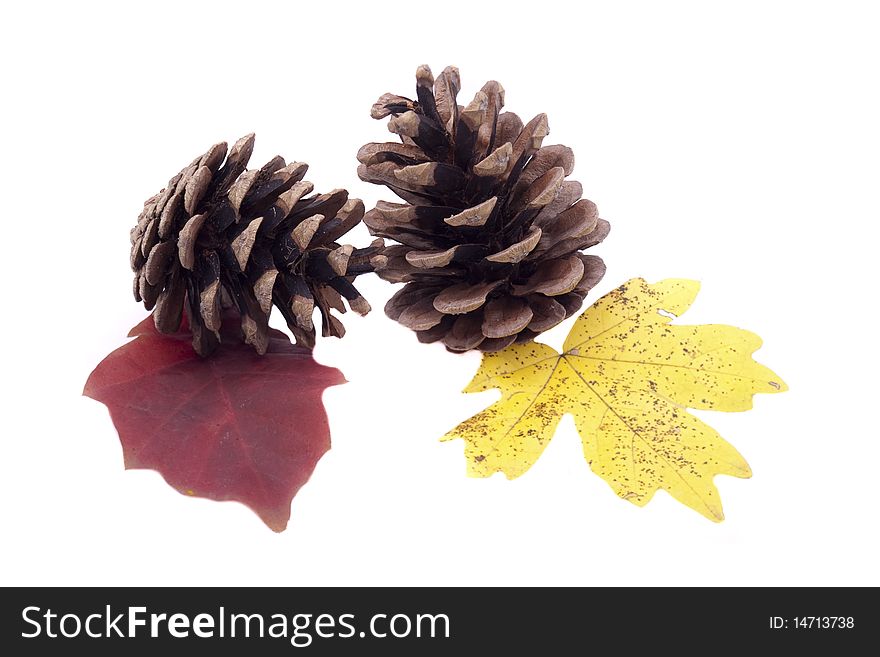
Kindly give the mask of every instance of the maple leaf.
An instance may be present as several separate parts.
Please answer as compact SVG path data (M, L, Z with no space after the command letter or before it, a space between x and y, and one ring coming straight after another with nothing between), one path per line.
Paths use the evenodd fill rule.
M712 478L718 473L747 478L752 474L744 458L712 428L687 412L686 408L741 412L751 408L753 394L782 392L788 388L772 371L754 361L750 355L762 345L758 335L726 325L677 326L669 322L689 308L699 291L699 282L672 278L651 285L639 278L630 280L596 302L578 318L564 344L562 354L541 343L518 344L496 353L485 354L480 369L465 393L501 388L502 399L446 434L441 440L464 439L469 476L485 477L501 471L510 479L520 476L533 465L547 445L563 415L571 413L582 440L584 456L593 471L605 480L620 497L643 507L659 488L667 491L678 500L714 521L723 520L722 506Z
M317 364L309 350L293 345L282 332L271 330L267 353L260 357L243 341L236 323L225 322L221 331L223 346L209 358L201 358L192 350L185 324L177 335L158 334L151 316L132 329L128 336L137 338L108 355L89 376L83 394L107 405L119 435L126 469L156 469L170 485L183 494L219 500L236 500L248 506L274 531L283 531L287 526L292 498L309 478L320 458L330 447L329 423L320 397L325 388L345 382L340 370Z

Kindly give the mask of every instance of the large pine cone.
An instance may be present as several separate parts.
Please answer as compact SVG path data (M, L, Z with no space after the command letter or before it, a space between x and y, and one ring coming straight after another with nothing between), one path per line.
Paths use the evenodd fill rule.
M186 311L195 352L207 356L218 345L221 315L228 310L239 313L245 340L261 355L267 348L268 319L273 303L282 313L300 345L314 347L315 329L312 319L315 306L321 311L323 335L343 336L345 328L329 310L345 311L342 298L358 313L368 313L369 305L351 284L355 277L384 264L381 239L365 250L337 244L336 240L361 221L365 205L342 189L308 197L314 187L302 179L308 167L300 162L287 163L279 155L260 169L246 170L254 144L253 134L236 141L227 156L227 143L216 144L168 182L167 187L147 201L132 233L131 267L135 271L134 296L152 312L158 331L171 334L180 328L182 312Z
M587 293L602 277L606 268L600 258L578 252L604 240L610 225L599 217L595 204L581 197L581 184L565 180L574 167L573 151L563 145L540 146L548 131L547 115L540 114L524 126L516 114L501 111L505 93L498 82L489 81L466 108L455 103L460 84L458 69L448 66L435 81L428 66L417 69L417 100L385 93L372 108L371 116L377 120L392 115L387 128L401 137L402 143L370 143L359 149L359 174L363 180L386 185L407 203L380 203L363 218L372 233L401 243L384 250L390 261L378 275L389 281L408 283L385 305L388 316L416 331L421 342L442 341L451 351L497 351L515 342L526 342L578 311Z

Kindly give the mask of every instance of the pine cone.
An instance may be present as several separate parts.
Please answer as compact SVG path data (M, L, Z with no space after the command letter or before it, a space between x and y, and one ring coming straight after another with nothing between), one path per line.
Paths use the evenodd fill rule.
M417 69L417 100L385 93L372 108L371 116L379 120L390 115L388 130L401 136L402 143L371 143L360 148L358 174L364 181L386 185L407 203L380 203L363 218L371 233L400 242L384 251L389 260L379 275L390 282L407 282L384 307L387 315L416 331L421 342L442 341L450 351L497 351L515 342L526 342L578 311L588 291L601 279L606 268L600 258L578 252L604 240L610 225L599 217L595 204L581 197L581 184L565 180L574 167L573 151L563 145L540 146L548 131L547 116L541 113L524 126L515 113L501 112L505 92L497 82L489 81L466 108L455 104L460 84L458 69L448 66L435 81L427 65Z
M321 312L323 335L343 336L345 328L329 310L345 311L342 296L354 311L364 315L371 307L352 285L355 277L384 264L381 239L365 250L337 244L336 240L360 222L364 214L364 204L341 189L309 197L314 186L302 180L308 165L298 162L287 164L279 155L260 169L245 170L255 142L252 133L236 142L227 155L227 143L216 144L168 182L167 187L148 200L131 234L131 266L135 272L134 297L152 311L157 330L169 334L179 330L183 311L187 314L194 350L203 357L217 347L222 314L230 311L240 314L245 341L261 354L267 349L268 318L273 304L282 312L299 345L314 347L315 329L311 316L316 305Z

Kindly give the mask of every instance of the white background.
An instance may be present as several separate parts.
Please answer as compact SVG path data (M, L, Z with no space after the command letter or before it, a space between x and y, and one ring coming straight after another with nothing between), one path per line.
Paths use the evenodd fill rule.
M878 19L870 2L485 3L444 1L357 4L273 2L5 3L0 18L2 66L2 385L2 584L224 585L439 584L878 585L878 342L876 268L880 131ZM361 143L393 137L368 112L381 92L414 95L414 70L420 64L460 66L466 102L488 78L502 82L508 108L526 119L543 110L550 116L551 142L575 148L575 175L613 228L606 242L592 251L605 258L609 271L589 302L632 276L700 278L703 292L681 323L728 322L754 331L766 340L757 357L788 382L790 393L758 397L750 413L699 413L741 451L755 471L752 480L717 478L728 520L716 526L661 492L642 510L619 499L586 465L569 418L535 467L517 481L467 479L461 442L438 443L443 432L494 400L496 393L458 394L479 366L478 355L453 356L438 345L425 346L380 311L393 287L377 279L358 281L376 311L364 319L346 315L347 338L321 341L315 358L343 370L350 382L325 393L334 446L294 501L289 531L274 535L244 506L181 497L153 471L123 471L120 446L104 406L79 395L90 371L146 312L131 299L127 236L144 200L208 145L256 131L256 166L277 154L311 163L308 178L322 191L345 186L369 205L392 194L357 180L355 154ZM567 322L544 338L558 347L571 324ZM350 240L363 245L370 239L361 226Z

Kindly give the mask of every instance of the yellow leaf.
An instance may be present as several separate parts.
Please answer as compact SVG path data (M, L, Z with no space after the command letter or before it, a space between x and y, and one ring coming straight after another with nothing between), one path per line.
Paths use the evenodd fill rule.
M787 391L787 386L770 370L754 361L750 355L762 345L758 335L727 325L678 326L669 323L691 305L699 290L698 282L671 278L652 285L634 278L597 301L578 318L564 344L563 354L541 343L518 344L496 353L485 354L480 369L464 392L477 392L499 387L503 398L446 434L442 440L464 439L469 476L485 477L502 471L510 480L524 473L535 463L553 435L563 414L572 413L582 440L584 456L593 471L605 480L620 497L643 507L659 488L715 522L723 519L722 505L712 479L717 473L749 478L751 470L740 454L707 425L687 412L687 408L732 411L750 410L753 394Z

